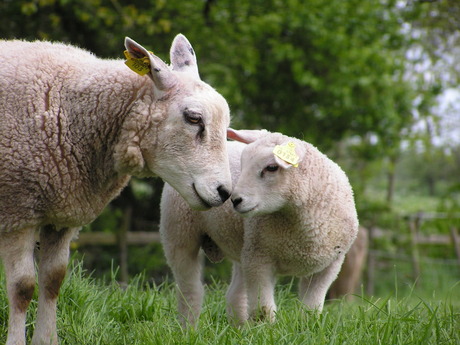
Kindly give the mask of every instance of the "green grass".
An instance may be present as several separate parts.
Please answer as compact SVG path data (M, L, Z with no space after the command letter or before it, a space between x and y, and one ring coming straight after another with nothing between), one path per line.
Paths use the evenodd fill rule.
M225 316L225 284L216 282L209 285L199 327L182 330L177 321L174 285L167 283L152 287L139 275L123 290L114 279L104 282L93 279L83 272L81 263L77 263L71 269L62 288L59 301L58 326L61 345L136 344L259 344L263 345L276 344L433 344L460 344L460 307L458 295L459 286L454 284L440 297L425 299L418 297L414 289L403 296L395 290L386 298L356 297L354 302L336 301L327 303L324 312L319 316L306 311L296 297L290 284L278 287L276 297L279 310L276 324L249 324L240 328L230 327ZM0 272L2 284L0 288L0 343L6 343L7 305L3 276ZM27 334L30 339L34 325L34 314L37 306L35 300L29 309Z

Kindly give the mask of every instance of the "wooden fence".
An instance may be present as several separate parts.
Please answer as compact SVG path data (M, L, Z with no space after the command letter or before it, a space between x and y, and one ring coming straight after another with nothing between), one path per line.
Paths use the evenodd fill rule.
M127 214L119 232L117 234L100 232L81 232L75 244L77 246L90 246L94 245L103 246L118 246L120 254L120 280L125 283L128 279L128 246L133 245L143 245L160 242L160 235L158 231L158 225L150 225L151 231L129 231L129 222L131 215ZM460 241L459 228L454 226L450 227L450 235L444 234L434 234L426 235L421 233L421 227L425 221L436 219L460 219L460 214L449 215L442 213L417 213L406 217L410 231L408 235L398 234L398 240L410 242L410 252L409 256L412 263L414 282L420 275L420 257L418 249L419 245L454 245L457 261L460 267ZM369 295L373 294L374 288L376 265L381 252L373 250L373 243L380 238L394 234L388 230L383 230L373 226L369 230L369 245L370 249L368 254L366 275L366 291Z
M438 220L442 219L449 220L460 220L460 213L451 214L443 213L433 213L421 212L406 216L405 219L408 223L409 231L409 235L401 234L397 235L399 241L403 242L405 241L410 243L410 249L409 256L403 258L411 260L412 270L412 277L416 285L421 275L420 263L421 259L419 252L419 245L449 245L453 244L456 256L457 263L460 268L460 238L458 226L450 226L450 234L421 234L421 228L424 222L431 220ZM368 253L366 276L366 293L372 295L374 291L375 275L378 258L383 256L381 251L373 249L373 244L376 240L385 236L389 236L392 232L387 230L383 230L372 226L369 230L369 245L370 249Z

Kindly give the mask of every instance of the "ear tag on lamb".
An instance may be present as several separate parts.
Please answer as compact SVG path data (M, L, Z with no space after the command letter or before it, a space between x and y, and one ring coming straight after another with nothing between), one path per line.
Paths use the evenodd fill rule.
M299 160L299 156L296 154L295 150L295 146L296 146L294 142L288 142L287 144L283 145L276 145L273 151L274 155L295 167L298 167Z
M150 72L150 62L148 57L139 58L135 58L131 57L131 56L127 50L126 51L125 49L124 54L126 58L125 64L132 70L142 76Z

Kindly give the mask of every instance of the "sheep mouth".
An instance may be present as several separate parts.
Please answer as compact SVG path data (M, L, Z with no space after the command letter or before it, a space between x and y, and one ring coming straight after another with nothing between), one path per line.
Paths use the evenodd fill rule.
M258 205L255 205L255 206L249 209L243 209L245 210L237 209L235 210L243 216L248 215L254 211L255 211Z
M211 209L212 207L211 205L202 198L198 192L194 183L192 184L192 188L194 192L196 197L199 201L201 205L200 209L205 209L203 210Z

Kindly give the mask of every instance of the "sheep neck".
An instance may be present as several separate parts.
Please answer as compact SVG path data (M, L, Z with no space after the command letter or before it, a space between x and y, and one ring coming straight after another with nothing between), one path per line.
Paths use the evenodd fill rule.
M143 78L138 76L130 71L118 61L118 66L106 72L102 78L98 75L82 76L76 84L62 86L60 105L56 121L61 144L59 162L65 161L73 180L82 181L82 198L88 200L79 200L81 205L88 205L92 208L99 211L119 193L129 180L128 174L120 174L116 171L113 154L115 145L119 139L124 124L137 100L147 97L151 97L151 86L147 77ZM74 187L79 190L78 186Z

